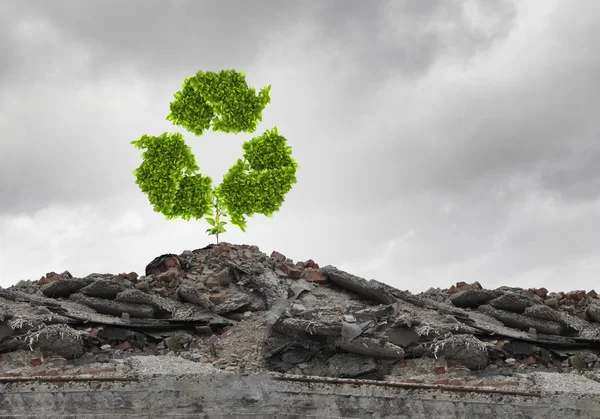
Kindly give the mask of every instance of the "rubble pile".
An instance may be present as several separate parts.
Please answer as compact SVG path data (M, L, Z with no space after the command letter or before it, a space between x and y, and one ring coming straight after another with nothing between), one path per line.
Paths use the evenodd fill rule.
M248 373L268 371L301 375L446 384L521 386L527 372L576 372L598 380L600 368L600 297L593 291L550 293L545 289L524 289L503 287L489 291L478 284L459 283L446 290L431 289L417 296L377 281L364 279L330 266L321 267L312 260L296 263L275 251L269 257L254 246L221 243L192 251L159 256L149 263L142 277L135 273L93 274L77 279L67 272L47 274L38 281L22 281L7 289L0 288L0 378L17 376L126 374L132 369L128 359L133 356L175 356L232 372ZM513 384L497 383L494 377L511 377Z

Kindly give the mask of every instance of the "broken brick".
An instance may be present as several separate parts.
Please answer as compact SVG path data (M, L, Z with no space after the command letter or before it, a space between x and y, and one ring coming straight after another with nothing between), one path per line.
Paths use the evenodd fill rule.
M218 292L210 295L209 298L212 303L216 305L222 304L225 300L225 296L223 293L219 292Z
M304 270L303 275L304 279L308 281L308 282L321 283L328 281L328 277L320 270L316 270L311 268L308 268Z

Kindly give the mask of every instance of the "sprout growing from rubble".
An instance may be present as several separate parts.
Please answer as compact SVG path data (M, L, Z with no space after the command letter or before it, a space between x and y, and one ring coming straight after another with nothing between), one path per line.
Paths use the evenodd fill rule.
M296 182L296 172L299 167L292 155L286 140L275 127L243 143L243 159L239 159L224 176L221 185L214 187L210 177L198 173L199 167L191 150L180 133L164 133L158 136L144 135L137 140L131 142L136 148L145 150L142 155L144 161L133 173L140 188L146 194L155 211L163 214L167 219L182 218L187 221L204 217L211 227L205 231L210 235L215 235L218 244L220 234L225 233L226 217L243 231L247 228L246 218L258 213L269 217L281 207L285 196ZM241 132L253 133L262 119L262 112L270 100L270 85L262 88L257 95L255 88L248 88L244 73L233 70L223 70L218 73L200 71L195 76L185 78L182 89L175 94L175 99L170 105L171 112L166 119L199 137L210 128L214 131L236 134Z

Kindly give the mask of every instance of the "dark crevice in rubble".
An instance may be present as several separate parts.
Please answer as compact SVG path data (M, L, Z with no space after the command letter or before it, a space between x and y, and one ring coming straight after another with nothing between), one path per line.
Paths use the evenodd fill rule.
M143 277L134 273L108 274L93 273L83 278L75 278L67 272L47 274L38 281L22 281L8 289L0 289L0 355L3 361L9 361L22 353L41 354L41 361L30 361L34 365L59 357L71 365L83 365L89 362L107 362L133 355L165 355L173 352L196 362L208 363L224 369L243 371L267 370L298 375L385 380L392 376L409 377L422 367L421 375L454 373L477 377L507 375L530 370L562 372L600 368L598 357L600 346L600 301L595 292L550 293L544 289L525 289L503 287L493 290L484 289L479 283L459 283L449 289L432 289L417 295L396 289L379 281L364 279L329 265L321 267L313 261L295 262L278 252L267 256L254 246L222 243L179 254L165 254L154 258L147 266ZM10 362L5 362L0 374L17 374L8 370Z

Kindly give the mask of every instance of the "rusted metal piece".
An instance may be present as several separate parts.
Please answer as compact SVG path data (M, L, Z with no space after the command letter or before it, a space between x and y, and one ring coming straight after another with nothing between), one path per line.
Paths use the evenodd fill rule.
M50 377L42 376L31 376L27 377L0 377L0 383L36 382L136 382L140 381L139 377L110 377L78 376L54 376Z
M543 395L539 392L529 392L512 390L490 389L468 386L459 386L412 383L387 382L371 380L345 379L322 377L314 377L292 376L279 375L272 377L277 381L292 381L312 383L335 384L356 385L363 386L370 385L374 386L421 390L433 390L455 392L489 394L494 394L510 396L518 396L539 398Z

